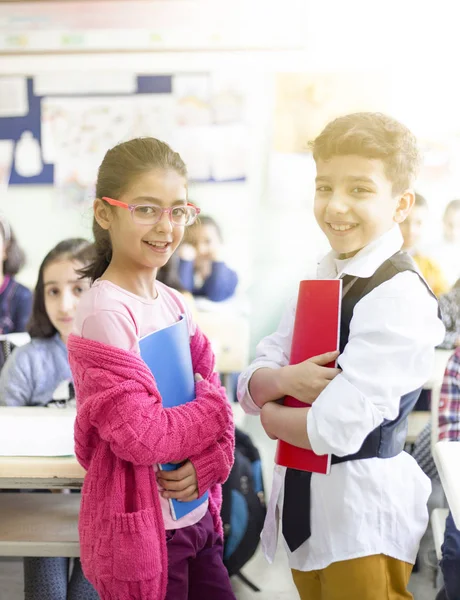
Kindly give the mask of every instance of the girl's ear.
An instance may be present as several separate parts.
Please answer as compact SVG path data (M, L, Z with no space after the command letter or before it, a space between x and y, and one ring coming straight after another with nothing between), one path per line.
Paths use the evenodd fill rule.
M406 190L400 197L398 203L393 219L396 223L400 224L406 219L410 212L415 202L415 193L411 190Z
M109 229L113 219L113 214L110 208L107 203L100 199L96 198L93 205L95 219L102 229L107 230Z

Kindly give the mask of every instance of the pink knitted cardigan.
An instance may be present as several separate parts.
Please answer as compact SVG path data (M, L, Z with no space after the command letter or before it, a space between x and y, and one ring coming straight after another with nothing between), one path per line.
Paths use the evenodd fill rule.
M221 485L228 477L234 458L234 432L232 411L214 368L214 358L209 342L198 328L190 343L194 372L202 375L203 381L196 382L196 399L188 404L168 409L162 408L161 398L150 370L136 354L71 335L68 342L68 354L77 396L77 417L75 425L75 450L78 461L87 471L83 487L79 524L81 560L85 575L94 586L102 600L161 600L165 597L167 582L167 555L164 526L153 464L190 459L196 468L199 494L209 489L209 505L216 531L222 535L222 524L220 519Z

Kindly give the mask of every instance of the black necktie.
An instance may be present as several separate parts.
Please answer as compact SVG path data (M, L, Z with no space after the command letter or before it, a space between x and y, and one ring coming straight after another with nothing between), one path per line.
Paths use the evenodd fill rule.
M295 469L287 468L285 478L284 497L282 517L282 530L285 539L291 552L296 550L311 536L310 519L310 512L311 472L300 471Z

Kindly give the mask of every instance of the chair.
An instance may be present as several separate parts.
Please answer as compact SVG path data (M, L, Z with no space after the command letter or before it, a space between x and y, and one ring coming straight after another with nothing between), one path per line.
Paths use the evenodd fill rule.
M437 559L439 562L442 558L441 546L442 546L444 539L444 535L446 524L446 519L448 515L448 509L442 508L437 508L432 511L430 519L433 535Z

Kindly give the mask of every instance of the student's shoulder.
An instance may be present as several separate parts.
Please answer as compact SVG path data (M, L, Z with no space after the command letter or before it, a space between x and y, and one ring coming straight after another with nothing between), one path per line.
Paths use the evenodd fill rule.
M435 303L435 299L431 294L428 286L424 280L422 275L415 271L409 270L399 271L395 270L394 274L375 288L367 295L371 298L393 298L397 299L422 298L432 298Z
M32 295L32 294L31 290L22 284L18 282L14 279L11 280L11 285L13 285L15 289L14 290L15 299L18 300L27 300L31 299Z
M129 319L132 314L129 304L133 300L124 293L122 289L108 281L102 280L97 280L83 296L79 303L77 311L77 321L85 320L87 318L100 316L104 319L106 315L113 314L119 314Z
M11 365L24 371L35 370L38 364L47 363L51 356L54 338L45 339L39 338L34 338L26 344L16 347L13 351L7 362Z

